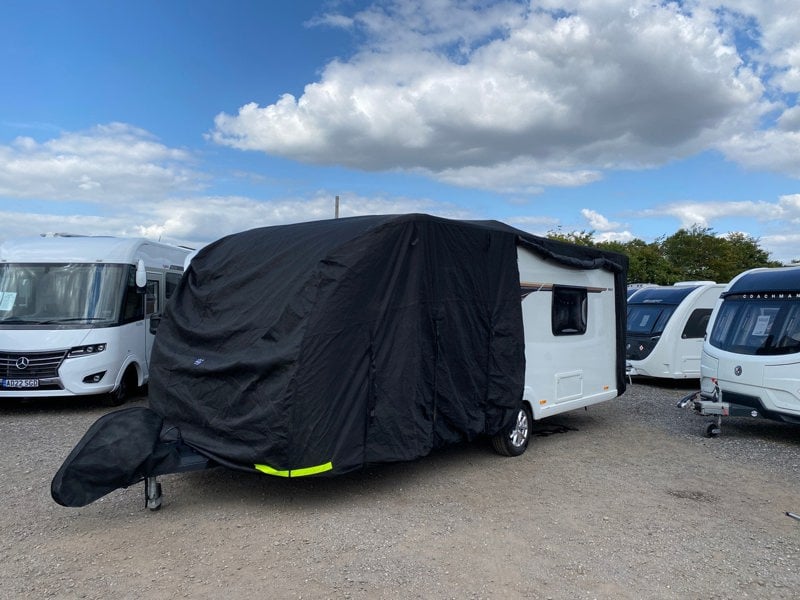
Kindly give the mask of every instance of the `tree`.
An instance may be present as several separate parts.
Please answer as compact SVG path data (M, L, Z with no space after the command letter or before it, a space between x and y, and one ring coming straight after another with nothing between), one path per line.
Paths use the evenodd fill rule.
M722 253L722 239L712 235L710 228L695 225L690 229L680 229L673 235L661 241L661 252L680 280L716 280L716 265Z
M565 233L559 228L555 231L548 231L547 238L623 253L629 257L628 281L632 283L653 283L661 285L670 285L681 280L711 280L724 284L740 273L750 268L782 266L779 262L770 260L768 252L759 247L759 240L741 233L734 233L723 236L716 235L711 228L696 225L688 229L682 228L669 237L658 238L655 242L647 243L638 238L625 243L616 241L596 242L594 238L595 232L582 230Z
M549 230L546 236L547 238L570 243L586 246L596 246L594 239L594 231L588 231L582 230L579 232L575 231L567 233L562 232L561 226L558 226L557 230Z
M628 281L632 283L653 283L661 285L669 285L679 278L672 267L663 255L659 242L647 243L637 238L623 245L623 252L628 255L629 259Z
M720 266L720 275L721 281L728 281L743 271L751 268L762 267L782 267L782 262L770 260L769 253L758 246L758 240L741 233L731 233L726 236L727 253L724 264Z
M758 246L758 240L740 233L733 233L726 236L716 236L712 229L696 225L689 229L682 229L661 242L662 253L680 280L710 280L725 283L740 273L751 268L780 266L779 262L769 260L769 253Z

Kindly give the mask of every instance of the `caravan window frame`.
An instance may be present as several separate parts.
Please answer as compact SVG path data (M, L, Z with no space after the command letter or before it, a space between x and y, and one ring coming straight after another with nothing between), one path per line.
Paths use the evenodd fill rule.
M552 335L557 336L584 335L588 328L588 289L584 287L554 285L552 290L551 321Z

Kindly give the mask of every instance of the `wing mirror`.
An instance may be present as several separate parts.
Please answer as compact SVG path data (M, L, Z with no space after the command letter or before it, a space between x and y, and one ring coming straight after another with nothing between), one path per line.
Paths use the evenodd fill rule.
M146 287L147 281L147 275L145 265L142 259L139 259L137 265L135 275L135 283L138 288L142 288Z

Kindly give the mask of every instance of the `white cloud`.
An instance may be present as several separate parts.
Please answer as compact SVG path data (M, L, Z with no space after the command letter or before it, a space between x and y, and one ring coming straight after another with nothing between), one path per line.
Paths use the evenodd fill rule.
M633 233L628 230L622 231L606 231L598 233L594 237L597 242L609 242L613 241L625 243L631 241L637 237Z
M98 203L122 203L171 194L179 191L198 190L203 187L204 176L192 169L192 157L187 151L167 147L146 131L121 123L112 123L81 132L67 132L41 143L29 137L16 138L10 145L0 146L0 196Z
M517 228L535 235L546 236L548 232L556 230L559 224L559 219L553 217L529 215L518 215L509 217L504 221Z
M768 249L771 254L770 258L781 262L788 265L795 260L800 260L800 233L789 232L778 233L765 235L760 238L760 245Z
M0 218L5 225L0 237L35 235L52 231L96 235L140 236L194 246L201 245L228 234L254 227L329 218L334 216L334 194L323 191L311 195L262 200L239 196L202 194L203 186L211 181L194 169L194 158L190 153L164 145L147 132L125 124L113 123L81 132L63 133L42 143L26 136L0 147ZM426 199L395 196L364 196L337 190L340 197L340 217L365 214L425 212L452 218L474 218L479 217L453 204ZM233 177L257 180L260 174L235 170Z
M125 237L141 237L197 247L229 234L257 227L334 218L334 194L321 192L310 198L287 198L270 201L258 201L243 197L217 196L204 196L180 199L145 200L126 206L109 207L102 215L66 215L37 213L29 210L11 211L0 211L0 221L13 225L13 237L38 235L47 232L64 232L87 235L115 235ZM394 214L422 212L455 219L477 218L475 214L454 205L430 200L399 197L364 197L353 194L340 194L340 218L369 214ZM0 240L10 237L11 227L0 233Z
M643 218L668 216L678 219L680 227L688 229L695 225L715 229L718 235L727 235L732 232L722 232L714 225L722 219L739 219L742 227L755 229L754 225L759 224L758 228L763 234L754 235L750 232L738 231L759 240L759 246L768 251L772 259L788 263L793 259L800 258L800 236L796 232L800 226L800 194L781 195L775 202L761 201L748 201L684 202L669 204L641 211L631 212L632 216Z
M725 153L727 157L751 169L785 174L800 180L800 126L794 131L788 131L781 129L775 129L764 131L752 131L747 133L734 135L719 145L720 149ZM785 125L799 118L796 113L785 113L785 118L778 122Z
M777 93L800 93L800 38L797 33L800 29L800 4L795 0L760 0L756 3L749 0L727 0L723 3L709 2L709 5L721 4L733 15L738 17L738 29L745 32L749 35L758 37L760 44L754 56L763 67L773 69L773 73L767 74L772 85Z
M762 222L778 222L786 224L800 224L800 194L780 196L776 202L754 201L679 202L640 211L633 214L641 217L670 216L679 220L681 228L689 228L696 224L703 227L712 227L714 220L725 217L740 217Z
M582 216L587 220L592 230L603 232L608 232L612 230L620 228L620 223L609 221L606 217L594 210L588 209L582 209L581 212Z
M443 182L462 187L490 190L501 193L534 195L539 194L548 186L565 187L575 187L584 185L602 179L600 171L576 169L571 170L564 164L558 165L554 164L548 165L549 170L542 170L542 165L533 159L517 158L508 162L487 166L470 166L461 168L443 169L436 174L436 178ZM426 169L418 169L424 173Z
M598 212L590 209L581 209L581 215L588 221L589 229L594 232L593 239L598 242L614 241L625 242L633 240L636 236L628 230L619 230L624 226L619 223L610 221ZM543 237L552 232L577 232L582 228L566 226L557 218L544 216L512 216L507 219L508 223L518 228Z
M608 242L612 241L621 242L627 242L633 240L636 236L630 231L626 229L622 229L624 225L618 222L612 221L600 213L592 209L585 208L580 210L581 214L588 223L590 230L594 231L594 239L598 242Z
M172 200L148 207L137 220L136 234L148 237L166 236L173 239L192 240L207 242L232 233L258 227L334 218L334 194L320 193L311 198L288 198L270 201L257 201L242 197L204 197L181 200ZM425 212L451 218L470 218L468 212L455 206L427 200L397 197L391 198L372 198L349 194L340 194L340 218L369 214L385 214Z
M797 37L799 8L788 16L784 3L774 3L716 2L653 3L645 0L543 1L531 8L518 2L420 2L382 2L353 15L329 13L316 22L358 30L366 41L350 59L332 61L298 98L287 94L272 104L245 103L236 114L219 113L209 137L219 144L319 164L336 164L363 170L414 170L448 183L512 193L536 194L545 186L581 185L601 178L603 169L651 167L713 147L754 168L768 168L800 177L800 157L790 149L799 142L788 126L797 120L786 94L794 89L800 62ZM760 131L760 123L772 114L785 129ZM750 33L753 41L746 49L735 46L740 32ZM778 161L769 162L765 157L777 153Z

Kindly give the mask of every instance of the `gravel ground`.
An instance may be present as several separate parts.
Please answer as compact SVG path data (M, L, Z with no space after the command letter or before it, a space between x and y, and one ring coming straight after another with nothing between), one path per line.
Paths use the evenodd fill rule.
M799 598L800 589L800 522L784 514L800 510L800 428L764 420L730 419L724 422L722 438L708 439L701 436L704 418L674 407L677 400L693 389L692 384L635 381L622 398L542 422L528 452L520 458L500 458L485 441L447 449L415 462L381 466L338 478L286 480L219 469L161 477L165 504L159 512L145 510L143 484L115 492L83 509L56 506L48 494L51 477L92 422L109 410L94 401L5 402L0 409L0 494L6 507L0 514L0 598L444 598L631 598Z

